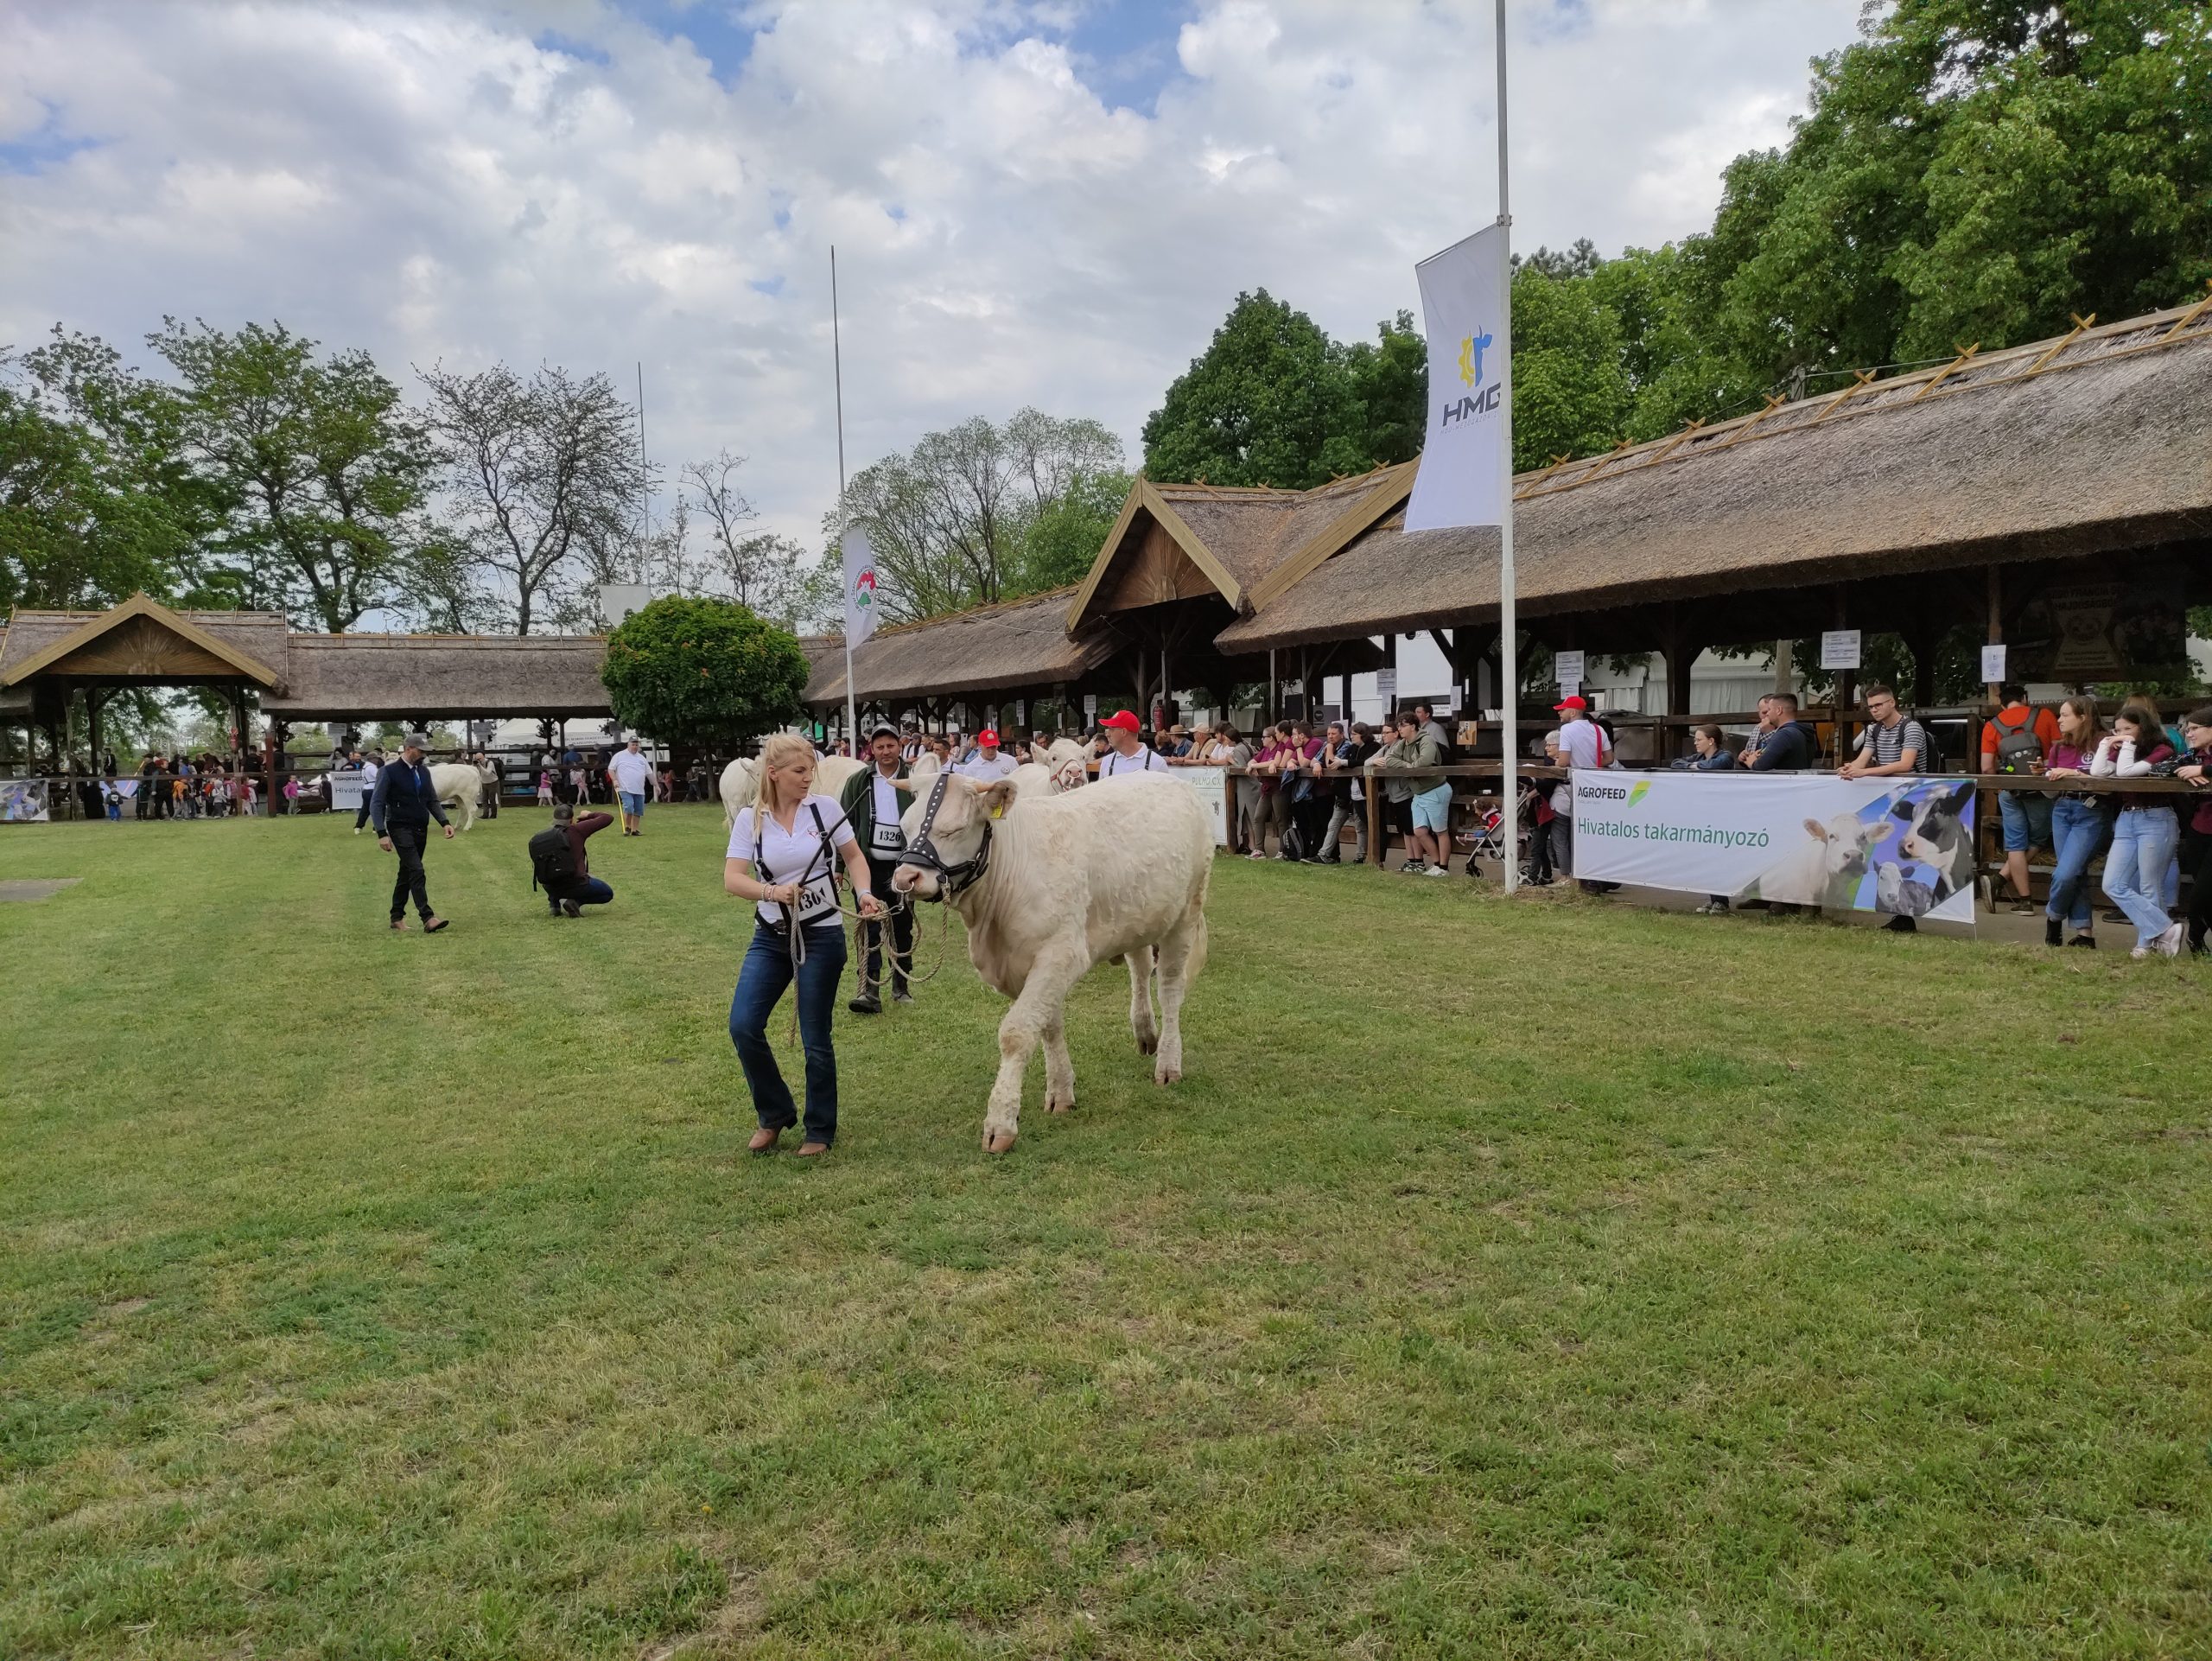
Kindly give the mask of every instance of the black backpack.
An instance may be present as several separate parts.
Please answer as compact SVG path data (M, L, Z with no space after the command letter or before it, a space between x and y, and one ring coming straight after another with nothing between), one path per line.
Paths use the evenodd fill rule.
M2034 772L2033 763L2043 759L2043 744L2036 731L2036 716L2031 710L2018 727L2008 726L1999 715L1992 721L1999 735L1993 754L1995 770L2000 773L2013 774Z
M572 884L576 877L575 856L569 837L563 829L556 825L533 834L526 843L533 869L533 891L542 887L550 894Z

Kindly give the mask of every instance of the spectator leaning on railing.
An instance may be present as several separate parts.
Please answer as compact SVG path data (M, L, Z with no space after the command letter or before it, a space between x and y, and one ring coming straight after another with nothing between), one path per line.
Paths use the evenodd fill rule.
M1864 706L1871 724L1860 735L1853 758L1838 768L1839 775L1846 779L1909 774L1918 771L1929 751L1925 729L1918 720L1905 716L1898 706L1893 688L1878 683L1866 690Z
M1396 716L1396 739L1369 765L1381 775L1391 820L1405 836L1408 855L1399 869L1402 874L1448 875L1448 816L1451 780L1417 780L1402 776L1403 770L1442 766L1440 751L1433 738L1424 735L1415 712L1408 707ZM1377 863L1381 864L1382 850L1376 850Z
M2131 956L2139 959L2155 953L2169 957L2179 954L2184 926L2172 920L2163 899L2168 894L2177 854L2178 826L2171 799L2150 793L2123 792L2104 869L2103 890L2136 926L2139 939ZM2175 773L2176 750L2168 741L2156 710L2145 700L2131 697L2115 718L2113 731L2101 742L2090 769L2096 777L2133 778Z
M1798 719L1798 700L1795 692L1783 691L1772 694L1762 701L1762 713L1767 724L1758 752L1749 764L1753 772L1808 770L1817 763L1817 740L1812 730Z
M2096 945L2088 868L2106 846L2113 827L2106 800L2090 792L2073 792L2057 796L2051 803L2054 865L2045 910L2047 945L2060 945L2063 925L2070 920L2074 931L2070 946L2094 950ZM2062 701L2057 719L2058 735L2047 754L2044 776L2053 779L2088 778L2104 735L2096 700L2078 693Z

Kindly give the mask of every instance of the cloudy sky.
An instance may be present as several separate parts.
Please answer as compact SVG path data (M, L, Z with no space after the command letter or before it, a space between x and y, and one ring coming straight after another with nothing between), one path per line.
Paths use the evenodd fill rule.
M854 467L973 413L1001 419L1023 404L1106 420L1136 453L1139 426L1241 290L1263 285L1347 337L1416 300L1412 263L1495 215L1494 107L1489 0L1198 0L1141 4L1099 0L515 0L515 3L318 3L316 0L0 0L0 345L32 343L57 320L134 346L168 312L224 326L276 318L329 344L365 345L402 380L411 365L556 361L630 383L643 361L651 453L665 464L734 447L768 523L810 542L836 493L827 263L836 244L843 307L848 453ZM1705 226L1730 156L1782 139L1805 99L1808 60L1853 38L1859 0L1512 0L1516 245L1656 244Z

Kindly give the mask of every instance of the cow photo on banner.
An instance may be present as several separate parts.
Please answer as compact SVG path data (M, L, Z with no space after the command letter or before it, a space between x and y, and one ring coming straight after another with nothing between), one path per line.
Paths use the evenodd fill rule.
M1577 770L1573 775L1576 876L1726 898L1973 925L1974 919L1974 786L1951 779L1847 780L1829 775L1625 774L1617 770Z

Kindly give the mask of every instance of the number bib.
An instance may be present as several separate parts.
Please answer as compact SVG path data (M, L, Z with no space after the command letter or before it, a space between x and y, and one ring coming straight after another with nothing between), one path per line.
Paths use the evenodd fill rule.
M898 822L878 819L874 823L871 837L871 850L880 855L893 855L903 851L905 844L903 831Z

